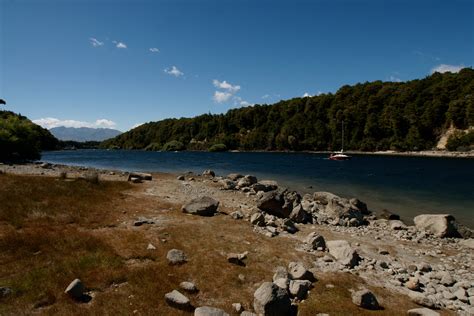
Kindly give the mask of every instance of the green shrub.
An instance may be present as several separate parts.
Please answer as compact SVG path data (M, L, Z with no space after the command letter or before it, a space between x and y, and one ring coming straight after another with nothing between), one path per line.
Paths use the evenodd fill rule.
M225 144L219 143L220 144L215 144L210 147L209 150L211 152L220 152L227 151L227 146Z
M164 144L162 150L167 151L180 151L185 149L185 148L184 144L178 141L174 140Z

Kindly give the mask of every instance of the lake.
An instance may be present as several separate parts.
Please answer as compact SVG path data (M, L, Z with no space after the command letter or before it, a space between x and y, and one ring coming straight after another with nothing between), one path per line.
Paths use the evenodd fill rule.
M449 213L455 216L458 221L474 229L474 159L361 155L356 155L350 161L329 161L326 154L300 153L264 153L230 152L217 153L201 152L156 152L117 150L112 151L102 150L76 150L43 152L42 160L53 163L132 171L140 171L182 173L188 171L200 173L206 169L213 169L218 176L235 172L255 175L260 179L268 179L277 180L280 184L303 193L318 191L329 191L344 197L356 197L368 204L369 209L375 211L385 209L401 215L403 219L410 221L416 215L426 213Z

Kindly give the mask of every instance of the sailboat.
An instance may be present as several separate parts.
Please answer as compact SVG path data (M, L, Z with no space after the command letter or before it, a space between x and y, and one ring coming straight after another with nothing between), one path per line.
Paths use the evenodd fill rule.
M344 154L343 150L344 140L344 121L342 121L342 142L341 151L337 152L334 152L330 154L329 159L332 160L340 161L343 160L350 160L352 157L345 154Z

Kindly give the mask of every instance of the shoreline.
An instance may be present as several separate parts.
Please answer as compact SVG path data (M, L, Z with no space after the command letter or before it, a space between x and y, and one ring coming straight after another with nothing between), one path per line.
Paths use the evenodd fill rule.
M253 179L250 175L245 177L217 176L211 170L200 173L186 173L182 174L152 172L152 179L130 183L131 188L126 195L136 198L130 202L141 210L117 212L121 219L112 226L105 224L112 235L131 230L137 232L146 225L143 231L156 236L156 229L171 230L170 234L164 236L171 241L182 238L178 244L191 256L188 265L199 265L205 254L216 253L214 249L207 249L205 241L215 237L221 243L217 248L225 253L233 250L249 254L247 270L262 262L267 269L273 269L276 263L268 264L274 253L265 251L284 251L278 254L288 261L297 259L314 268L318 277L322 279L342 273L363 279L369 285L387 293L402 295L412 304L428 304L430 308L471 311L471 305L451 296L443 296L445 292L454 293L459 288L474 289L473 269L474 254L470 251L474 246L471 239L436 236L413 225L407 225L394 218L364 215L364 219L341 217L342 221L336 222L323 218L329 214L324 199L329 200L335 196L330 193L322 193L318 199L315 194L302 196L298 206L294 206L290 216L280 217L271 213L273 207L265 207L260 203L267 195L284 189L275 182ZM0 165L0 169L12 174L52 177L58 177L61 172L67 172L67 179L80 178L90 172L97 172L104 181L110 180L127 181L129 173L117 170L101 169L43 163L21 165ZM219 209L216 215L210 217L184 214L181 207L197 197L210 196L218 202ZM347 263L329 248L336 242L345 242L351 258ZM307 214L324 214L308 222L302 217L291 215L295 209L304 210L311 209ZM363 210L363 202L336 197L344 206L349 204L359 210ZM155 239L156 251L161 251L159 258L164 258L165 251L172 246ZM205 238L190 240L182 234L182 229L190 229L190 233L202 232L193 238ZM326 240L326 246L313 246L313 236ZM203 246L202 253L193 255L193 242ZM261 284L263 276L260 272L253 277L253 284ZM439 276L445 277L448 272L451 277L444 285L437 280ZM283 193L285 200L294 198L293 192ZM421 283L423 291L415 289L411 283ZM250 185L239 183L244 178L254 183ZM200 275L196 273L192 277L200 284ZM130 264L136 264L138 259L130 259ZM322 287L318 292L331 291ZM212 261L220 262L220 255ZM298 305L304 310L306 303ZM249 287L252 294L256 287ZM309 294L309 300L316 294ZM145 261L147 265L156 263ZM157 208L156 204L166 206Z

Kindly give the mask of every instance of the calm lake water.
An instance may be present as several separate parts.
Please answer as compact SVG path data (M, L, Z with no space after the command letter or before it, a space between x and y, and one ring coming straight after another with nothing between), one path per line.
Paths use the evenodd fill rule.
M370 209L375 211L385 209L400 214L404 220L409 220L418 214L427 213L451 213L461 222L474 229L474 159L467 159L357 155L350 161L330 161L325 154L293 153L246 153L170 152L83 150L63 151L44 152L41 160L54 163L131 171L143 171L180 173L188 171L201 172L206 169L213 169L219 176L233 172L256 175L260 179L276 179L280 184L301 192L328 191L346 197L356 197L367 203Z

